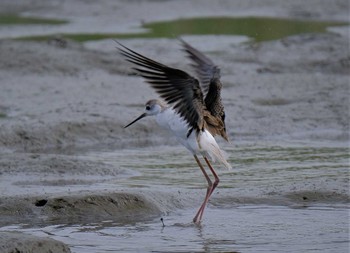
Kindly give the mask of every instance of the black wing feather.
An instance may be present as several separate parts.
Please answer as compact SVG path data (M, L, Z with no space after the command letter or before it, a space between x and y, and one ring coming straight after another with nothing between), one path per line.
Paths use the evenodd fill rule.
M218 79L220 79L220 71L219 67L215 65L213 61L204 55L204 54L187 43L184 40L180 39L180 40L183 44L184 50L188 55L188 57L194 62L191 65L195 70L206 94L206 96L210 88L211 81L213 78Z
M128 61L140 67L134 68L141 76L145 78L167 103L172 104L174 108L188 123L191 127L197 130L202 130L204 125L203 118L204 102L203 95L198 80L181 70L169 67L146 57L132 50L117 42L122 48L118 48L121 54L126 58L127 62Z
M194 48L184 41L180 39L183 45L185 51L187 52L188 56L193 62L192 66L194 67L197 74L198 75L204 90L206 94L204 99L207 110L215 117L221 117L223 124L225 119L224 107L221 100L221 91L222 85L220 81L220 71L219 67L214 64L212 60L207 57L200 51Z

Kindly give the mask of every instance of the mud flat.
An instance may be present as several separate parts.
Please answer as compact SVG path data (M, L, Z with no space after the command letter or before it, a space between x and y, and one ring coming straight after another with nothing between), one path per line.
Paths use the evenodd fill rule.
M190 221L205 191L205 185L190 156L162 131L158 131L154 122L147 119L125 131L122 127L140 113L146 100L157 96L142 80L130 73L130 67L118 54L113 39L80 43L70 40L24 41L11 39L20 36L89 32L141 32L140 23L188 17L228 16L267 16L296 19L348 22L348 1L279 1L275 0L237 1L106 1L97 4L91 1L17 1L0 1L0 13L19 13L25 16L67 19L69 23L57 26L35 25L0 26L0 186L0 238L1 252L10 252L16 249L22 252L46 252L50 249L58 252L81 252L105 252L118 249L133 252L146 241L155 246L145 251L162 250L166 252L179 246L175 242L186 242L184 249L197 252L234 249L244 252L256 252L258 243L267 250L281 250L289 247L290 240L302 242L297 249L304 252L312 249L310 242L320 246L319 250L325 252L331 248L343 251L348 248L348 225L345 221L349 206L349 81L350 75L349 26L329 28L327 33L295 35L278 40L252 43L246 37L224 36L196 36L184 35L183 39L205 52L221 67L224 86L223 95L231 144L219 142L227 151L234 169L231 173L220 169L221 187L210 203L206 228L197 229L180 222L184 220ZM167 64L191 71L177 40L165 38L119 40L127 46ZM262 235L275 231L287 231L281 245ZM169 234L158 235L159 217L164 217ZM82 242L81 238L99 238L92 245ZM119 248L106 242L104 235L120 244ZM254 241L241 236L256 233ZM216 227L224 222L218 218L226 217L221 232ZM309 233L310 226L321 233ZM237 239L224 238L228 233ZM276 222L272 221L271 213L276 217ZM209 231L217 232L218 238ZM157 244L156 238L163 244Z

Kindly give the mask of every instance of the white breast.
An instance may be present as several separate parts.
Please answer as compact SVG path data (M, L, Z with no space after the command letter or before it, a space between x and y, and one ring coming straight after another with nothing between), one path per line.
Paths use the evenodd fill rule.
M213 160L218 160L226 166L228 168L232 167L226 161L224 152L220 149L215 139L208 130L204 130L204 132L199 133L198 140L197 139L196 131L192 131L192 133L187 137L188 132L190 128L186 121L178 114L171 108L168 108L156 115L156 122L162 127L168 130L171 134L175 136L179 142L187 148L192 154L205 156Z
M164 128L168 130L171 134L175 136L179 142L183 145L190 151L194 154L198 154L199 153L199 149L197 141L195 136L195 132L194 130L188 138L187 139L187 135L190 128L185 120L171 108L167 108L167 109L156 115L156 120L158 124L159 125Z
M156 121L158 125L168 130L174 135L179 138L185 138L187 134L189 127L186 121L178 114L171 108L168 108L156 115Z

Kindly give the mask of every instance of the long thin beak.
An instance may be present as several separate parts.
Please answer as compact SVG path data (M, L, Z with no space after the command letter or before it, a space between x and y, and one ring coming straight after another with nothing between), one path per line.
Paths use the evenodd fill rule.
M133 121L124 127L125 128L126 128L133 124L139 120L145 117L146 116L148 115L145 113L144 113L141 115Z

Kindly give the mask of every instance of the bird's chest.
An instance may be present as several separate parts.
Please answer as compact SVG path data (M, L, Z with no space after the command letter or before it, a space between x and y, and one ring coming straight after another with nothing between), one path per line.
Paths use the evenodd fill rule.
M194 154L198 154L201 150L198 144L196 136L196 132L194 131L188 136L189 127L186 121L184 120L176 113L171 109L169 109L157 115L156 118L157 123L162 127L168 130L172 135L176 137L176 139L190 151Z
M182 119L178 114L174 112L174 110L170 108L156 115L156 120L158 125L166 129L171 132L171 133L177 137L181 138L186 137L189 128L188 125L185 120Z

